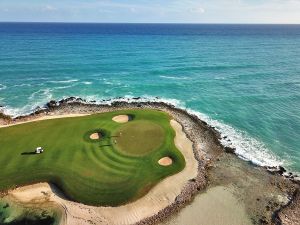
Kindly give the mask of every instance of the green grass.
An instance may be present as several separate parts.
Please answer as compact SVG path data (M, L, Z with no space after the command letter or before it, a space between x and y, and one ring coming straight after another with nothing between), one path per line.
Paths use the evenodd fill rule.
M185 165L184 158L174 144L175 131L170 127L170 117L165 113L152 110L126 110L80 117L56 119L28 123L0 129L0 190L5 190L18 185L24 185L39 182L50 182L56 184L69 199L91 205L105 205L116 206L136 199L140 197L161 180L182 170ZM112 121L112 117L121 114L132 114L133 120L123 125ZM160 166L157 162L163 156L170 156L173 160L173 165L166 167ZM23 154L32 151L38 146L42 146L46 151L42 154ZM104 137L99 140L90 140L89 135L95 132L100 132ZM116 137L121 131L122 135Z
M117 130L114 134L113 140L117 149L127 154L135 156L140 156L148 154L149 152L157 150L161 146L163 145L165 138L165 130L161 126L156 123L145 120L139 120L133 121L124 125Z

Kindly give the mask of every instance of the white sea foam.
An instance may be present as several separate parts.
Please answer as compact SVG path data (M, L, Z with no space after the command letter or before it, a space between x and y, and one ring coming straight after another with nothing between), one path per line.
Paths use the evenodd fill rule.
M212 119L208 116L200 112L189 109L187 109L188 112L195 115L200 119L206 122L211 126L215 128L220 134L222 138L221 139L221 143L225 146L235 148L235 153L241 158L245 160L250 161L255 164L262 166L278 166L283 164L287 165L287 162L280 159L274 154L260 141L250 136L250 135L243 131L236 129L231 126L216 120Z
M46 101L47 101L53 97L52 92L50 88L44 88L46 89L41 89L32 93L28 98L29 100L40 99L45 102Z
M114 85L114 83L113 82L104 80L103 83L107 85Z
M73 83L78 81L78 79L72 79L68 80L64 80L54 81L49 81L49 83Z
M159 77L167 79L182 80L186 80L190 78L188 77L181 77L177 76L179 77L175 76L168 76L162 75Z
M23 86L31 87L33 85L29 84L15 84L17 85L13 85L13 87L25 87Z
M84 81L86 82L82 82L83 84L90 85L93 83L89 81Z
M62 86L54 87L54 89L59 89L57 90L64 89L70 88L75 86L73 85L65 85L67 86Z
M12 107L5 106L3 110L5 114L10 115L14 117L28 114L32 112L38 107L42 107L45 103L45 102L49 101L54 97L50 88L44 88L46 89L41 89L32 93L28 98L28 99L30 103L20 108Z
M155 97L147 95L143 95L143 96L138 98L134 98L134 96L130 95L125 95L124 97L114 98L106 100L104 98L104 100L102 99L98 101L95 102L98 103L109 105L117 101L122 101L131 103L136 102L143 102L147 101L156 102L165 102L170 104L175 105L179 107L183 107L184 105L182 102L176 99L162 98Z
M3 90L4 90L8 87L6 85L0 84L0 91Z

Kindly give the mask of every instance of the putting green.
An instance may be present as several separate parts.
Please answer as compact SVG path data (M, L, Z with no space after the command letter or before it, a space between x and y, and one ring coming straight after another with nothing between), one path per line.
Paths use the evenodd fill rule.
M51 182L60 188L69 199L91 205L114 206L132 201L142 196L161 180L182 170L185 165L184 157L176 147L174 143L175 132L170 125L170 118L168 114L153 110L123 110L114 112L90 115L82 117L64 118L32 122L13 126L0 129L0 191L15 187L15 185L24 185L39 182ZM114 122L112 118L120 114L132 115L132 121L123 124ZM169 167L163 167L158 164L158 160L164 157L170 157L173 162ZM37 146L44 147L44 153L40 154L33 153ZM90 135L96 132L102 133L100 139L91 139ZM120 138L115 136L121 132Z
M122 126L120 128L114 135L113 142L118 150L130 155L137 156L141 156L153 151L157 150L164 142L165 136L165 131L161 126L156 123L145 120L145 121L142 120L138 121L133 121Z

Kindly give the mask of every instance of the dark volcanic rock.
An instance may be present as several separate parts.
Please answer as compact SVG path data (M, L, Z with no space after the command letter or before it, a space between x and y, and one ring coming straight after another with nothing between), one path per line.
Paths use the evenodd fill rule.
M270 172L276 174L278 174L283 175L286 171L286 169L284 167L280 166L274 166L276 167L272 166L274 167L270 166L267 166L266 169Z
M0 113L0 119L3 119L5 121L11 121L12 120L11 116L5 114L1 112Z
M224 151L228 153L234 154L236 149L235 148L227 147L228 146L224 147Z
M54 100L49 101L46 105L48 108L53 108L57 106L58 106L58 102Z

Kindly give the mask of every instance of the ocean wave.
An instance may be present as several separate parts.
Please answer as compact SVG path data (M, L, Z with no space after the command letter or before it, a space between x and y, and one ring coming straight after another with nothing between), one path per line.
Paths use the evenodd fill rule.
M26 105L22 107L16 107L4 106L2 110L6 115L9 115L13 117L17 117L18 116L30 114L32 112L38 107L40 107L44 105L44 100L42 101L37 101Z
M91 85L93 83L89 81L84 81L86 82L81 82L86 85Z
M184 77L170 76L161 75L160 77L163 78L167 79L180 80L186 80L190 78L188 77Z
M51 79L48 77L42 77L38 76L40 77L34 77L26 78L27 81L38 81L43 80L43 81Z
M104 80L103 83L107 85L114 85L114 83L113 82Z
M60 89L65 89L70 88L75 86L73 85L69 85L65 86L61 86L55 87L52 89L62 90Z
M235 149L235 153L241 158L247 161L251 161L253 163L257 165L264 166L282 166L283 164L287 165L287 162L281 159L274 154L260 141L252 137L247 133L234 128L231 126L217 120L215 120L204 114L194 110L190 109L185 109L190 113L196 115L200 119L204 121L214 128L220 133L221 137L221 143L225 146L230 147Z
M73 83L78 81L78 79L72 79L68 80L64 80L54 81L49 81L49 83Z
M4 90L8 87L6 85L0 84L0 91L3 90Z
M35 98L40 97L41 100L45 100L47 101L52 98L53 94L52 96L52 92L50 88L44 88L46 89L41 89L32 93L28 98L30 100L37 99Z
M17 84L12 86L15 87L25 87L23 86L31 87L33 85L29 84L23 84L25 83L21 84Z

